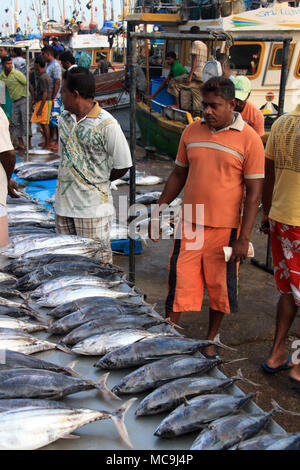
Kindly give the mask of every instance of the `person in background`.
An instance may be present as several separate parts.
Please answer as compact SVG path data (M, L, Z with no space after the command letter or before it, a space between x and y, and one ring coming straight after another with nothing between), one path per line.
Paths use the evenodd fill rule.
M262 363L263 370L268 373L274 373L287 369L291 369L290 373L291 385L300 393L300 364L294 363L286 352L286 338L296 316L300 302L300 197L299 148L298 144L300 137L300 103L295 110L278 118L272 127L265 149L266 161L266 177L264 185L262 199L264 215L262 222L263 226L269 223L270 238L272 250L275 282L280 295L277 307L276 327L274 341L268 359Z
M248 123L257 133L261 137L265 134L264 125L264 118L262 113L253 103L248 100L251 92L251 83L249 79L245 76L238 76L234 78L235 94L236 104L235 111L240 113L244 121Z
M3 70L0 75L0 78L6 85L12 100L12 114L11 118L12 126L12 135L17 140L16 147L21 150L25 149L23 138L26 132L26 77L19 71L14 69L13 66L12 59L8 56L2 57Z
M169 290L166 302L166 313L172 322L177 323L183 311L201 311L204 283L209 294L209 320L207 339L213 340L218 332L224 315L237 311L238 277L239 262L247 257L251 232L257 213L264 175L264 148L260 138L253 129L244 122L239 113L234 112L235 102L235 91L233 81L224 77L214 77L205 82L201 87L204 115L203 121L196 121L186 127L182 134L175 163L175 168L169 177L158 204L170 204L184 188L184 198L182 206L182 219L177 228L169 265ZM156 242L159 238L159 206L153 213L149 227L150 237ZM232 253L229 263L225 262L223 247L232 246ZM216 357L216 350L214 346L208 346L204 351L206 356L211 358ZM244 191L246 187L243 218L241 213Z
M78 67L77 66L75 59L75 58L71 52L71 51L68 50L63 52L59 55L59 59L61 63L64 70L70 70L74 67Z
M53 37L52 40L52 46L53 50L59 54L64 51L64 46L59 42L57 37Z
M2 108L4 111L9 121L11 120L12 110L12 101L8 90L6 86L5 103L1 104ZM0 68L0 73L1 73L3 69L2 62L2 58L8 56L8 49L4 47L0 47L0 61L1 59Z
M100 54L100 58L98 62L97 69L97 73L99 74L103 74L108 73L108 72L110 68L114 70L112 71L115 71L115 69L112 64L108 61L105 54L101 53Z
M48 37L44 36L42 40L43 44L43 47L48 47L50 46L49 39Z
M31 119L31 123L38 123L41 125L43 134L45 139L43 146L43 148L47 149L51 149L50 142L50 132L49 125L51 113L52 104L51 99L51 80L49 76L46 71L46 64L45 60L42 56L38 56L35 60L34 65L38 73L38 79L36 89L33 100L34 104L34 112Z
M76 67L64 73L61 93L65 110L59 119L60 157L61 157L55 198L56 228L57 233L73 234L94 239L102 244L103 252L98 255L106 262L112 262L112 255L110 241L110 232L114 211L113 202L110 187L110 182L123 176L132 165L130 151L125 137L118 122L106 111L102 109L94 99L95 93L95 80L93 75L88 69L81 67Z
M23 58L22 53L22 49L20 48L13 48L12 51L12 59L13 65L16 70L18 70L23 73L23 74L26 78L26 59Z
M176 101L176 107L180 110L180 104L179 99L180 93L180 89L177 88L177 81L179 77L187 79L188 73L186 69L181 65L177 59L175 52L171 51L166 53L166 61L170 67L170 71L168 75L158 88L148 99L153 100L160 91L167 85L168 85L167 91L175 97Z
M11 176L13 172L16 160L14 149L10 138L9 127L9 122L3 110L0 107L0 248L4 247L9 243L8 232L8 226L6 205L7 193L12 197L19 197L16 193L16 186L11 180Z
M58 151L58 140L57 121L59 116L61 112L61 103L60 90L62 73L60 64L54 57L54 51L52 47L46 47L42 49L42 54L47 64L46 71L50 77L51 81L51 96L52 106L50 122L50 145L53 151ZM54 136L56 133L56 143L54 140Z

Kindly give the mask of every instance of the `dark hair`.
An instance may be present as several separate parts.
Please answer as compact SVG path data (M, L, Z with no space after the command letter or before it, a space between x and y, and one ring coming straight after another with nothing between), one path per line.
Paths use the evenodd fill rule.
M206 81L201 87L201 91L202 95L211 92L217 96L221 96L224 100L229 101L235 98L235 88L233 83L231 79L222 76L220 77L213 77Z
M14 52L16 56L22 56L22 49L20 48L14 48Z
M55 52L53 48L50 46L46 46L42 48L41 51L43 53L48 53L54 57L55 54L53 53Z
M48 43L49 43L49 39L46 35L46 37L43 37L42 40L47 42Z
M93 74L86 68L77 66L71 69L71 70L64 72L63 77L66 83L67 88L71 92L77 91L82 98L87 99L93 99L95 95L95 80Z
M175 61L177 57L175 52L171 51L170 51L166 53L166 58L167 58L169 57L174 59Z
M229 63L229 57L224 53L220 53L220 52L216 54L216 60L219 61L222 65L226 65L224 64Z
M41 55L40 55L35 58L34 63L38 64L41 68L44 68L46 64L46 62L43 56Z
M1 59L1 63L3 64L9 61L13 61L12 60L11 56L7 56L9 55L2 57Z
M70 62L72 65L75 64L75 58L71 52L71 51L68 50L63 52L59 55L59 60L65 62Z

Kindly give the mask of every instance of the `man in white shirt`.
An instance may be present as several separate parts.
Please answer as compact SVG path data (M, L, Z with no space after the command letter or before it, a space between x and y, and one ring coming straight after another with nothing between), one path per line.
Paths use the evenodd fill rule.
M58 233L74 234L90 238L100 242L104 248L101 258L106 262L112 262L112 255L110 245L110 230L113 218L114 210L110 186L111 181L119 178L125 174L132 163L130 152L127 142L118 122L106 111L102 109L94 100L95 90L95 82L93 74L87 69L82 67L76 67L64 73L61 94L65 110L59 120L59 152L61 157L55 203L56 215L56 229Z
M11 197L19 197L15 192L15 186L10 178L13 172L16 160L14 149L10 138L9 127L9 122L2 108L0 106L0 247L6 246L8 243L8 229L6 205L7 192Z

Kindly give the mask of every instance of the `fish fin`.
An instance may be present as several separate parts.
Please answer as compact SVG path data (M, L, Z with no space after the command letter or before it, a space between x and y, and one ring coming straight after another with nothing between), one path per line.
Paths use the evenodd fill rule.
M72 354L72 351L66 346L60 343L56 343L56 348L68 354Z
M249 360L248 359L247 357L243 357L245 358L240 358L232 360L225 360L221 362L224 364L229 364L241 361Z
M36 310L29 307L27 307L26 310L26 315L27 315L34 318L39 322L41 323L49 326L49 322L37 311Z
M105 373L107 374L103 374L97 382L98 383L94 383L95 387L102 393L114 399L120 400L120 398L116 395L108 388L106 384L109 373Z
M214 339L211 343L219 347L230 350L235 351L236 351L236 348L233 348L226 345L222 343L221 343L220 339L220 335L218 334L217 334Z
M260 386L260 384L255 383L244 377L242 373L241 369L238 369L237 374L237 376L232 378L239 380L240 380L246 383L248 383L254 386Z
M65 439L80 439L80 436L73 434L65 434L61 436L60 437L60 438Z
M190 404L186 397L186 396L183 397L184 403L183 401L184 406L189 406Z
M273 407L272 411L275 413L277 412L280 413L284 413L289 414L295 416L300 416L300 413L295 412L288 410L287 410L283 408L273 399L271 399L271 403Z
M183 331L184 328L175 323L171 321L170 317L166 317L168 318L162 319L167 323L171 325L171 326L175 328L175 327L179 329L182 329Z
M124 421L124 417L126 412L137 399L137 398L134 397L125 402L120 408L111 414L111 418L115 425L121 437L126 444L127 445L131 448L133 447L130 440Z

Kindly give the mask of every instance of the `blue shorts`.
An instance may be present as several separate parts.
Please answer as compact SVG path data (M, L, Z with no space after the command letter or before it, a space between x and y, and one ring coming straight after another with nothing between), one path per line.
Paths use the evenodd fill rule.
M51 115L50 120L49 126L53 128L58 126L58 117L60 116L61 112L61 98L55 98L55 99L52 103Z

